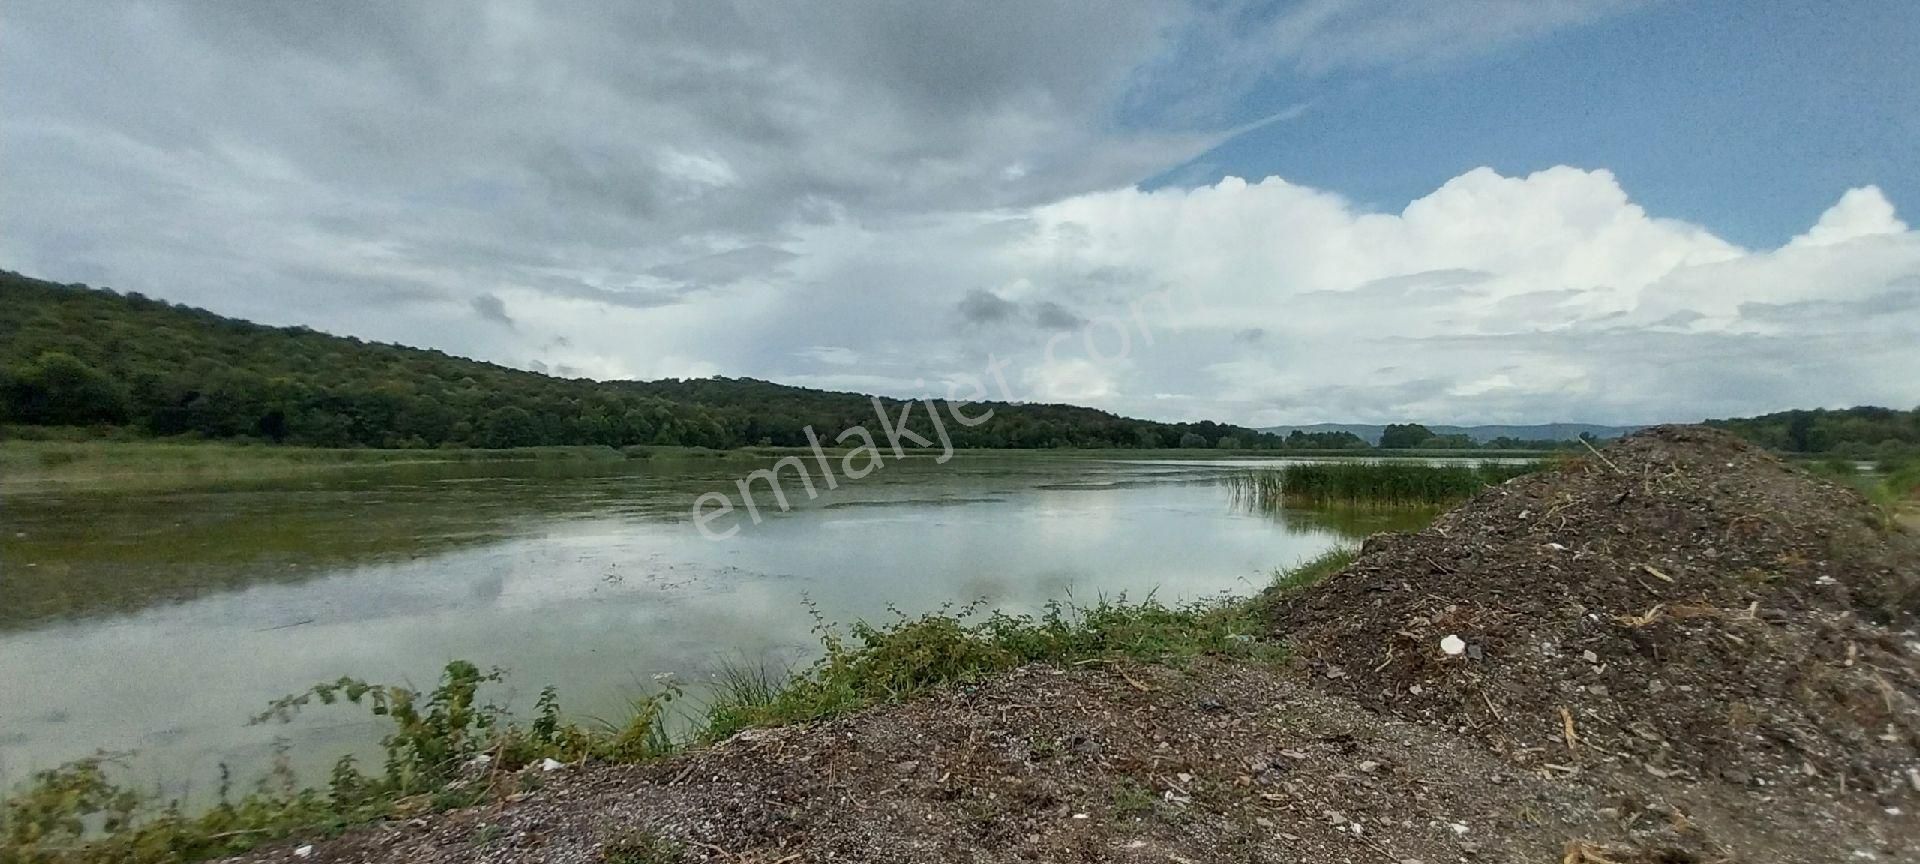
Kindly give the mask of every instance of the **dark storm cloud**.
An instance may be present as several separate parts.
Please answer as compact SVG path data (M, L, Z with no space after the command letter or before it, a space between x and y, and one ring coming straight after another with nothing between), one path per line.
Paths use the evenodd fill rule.
M1034 322L1043 329L1058 330L1070 330L1078 328L1087 323L1087 319L1059 304L1051 301L1043 301L1034 305Z
M1014 319L1019 313L1019 305L985 289L976 289L967 293L956 307L961 318L969 324L997 324Z
M484 294L473 297L470 303L471 307L482 319L503 325L510 328L514 327L514 320L506 313L503 301L495 295L489 294Z
M955 307L962 321L971 325L987 325L1017 322L1027 323L1042 330L1071 330L1084 326L1087 322L1086 318L1057 302L1044 300L1024 304L1006 299L987 289L974 289L967 292Z

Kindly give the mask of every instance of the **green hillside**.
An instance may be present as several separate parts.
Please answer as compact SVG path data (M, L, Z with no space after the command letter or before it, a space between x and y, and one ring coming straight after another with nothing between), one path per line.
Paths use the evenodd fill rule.
M647 382L563 379L426 350L329 335L304 328L268 327L132 294L47 282L0 270L0 422L23 425L124 427L144 436L258 440L310 446L411 448L570 445L804 446L809 424L825 441L858 424L879 432L870 396L785 386L751 379L666 380ZM1279 447L1289 443L1277 436L1217 423L1169 424L1137 420L1076 406L986 403L965 409L971 417L992 408L992 419L973 428L945 423L955 446L1020 448ZM1295 446L1362 446L1339 435L1295 440ZM910 417L909 426L933 438L922 406ZM896 416L902 403L883 399Z
M829 445L841 430L863 425L879 433L871 397L739 378L607 382L559 378L427 350L330 335L299 327L273 328L128 293L53 283L0 270L0 422L20 426L114 426L141 436L265 441L309 446L407 448L569 445L805 446L808 425ZM973 417L991 408L992 418L979 426L944 423L954 445L966 448L1367 448L1367 442L1345 430L1270 432L1210 422L1168 425L1070 405L985 402L965 409ZM1708 421L1777 450L1868 458L1905 454L1920 448L1920 411L1862 407L1837 410L1790 411L1753 418ZM912 413L908 427L934 438L923 406ZM1474 447L1466 435L1448 446ZM903 403L883 399L895 416Z

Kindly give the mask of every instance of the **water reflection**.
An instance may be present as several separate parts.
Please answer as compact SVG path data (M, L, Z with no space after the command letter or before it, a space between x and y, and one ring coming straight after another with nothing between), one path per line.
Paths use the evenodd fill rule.
M452 658L509 669L510 701L524 706L546 683L558 686L568 707L587 716L613 716L659 672L696 682L723 660L804 663L815 646L805 603L838 622L980 599L992 608L1027 611L1056 598L1125 594L1178 600L1258 590L1274 568L1313 556L1339 541L1389 527L1376 515L1238 510L1219 480L1228 464L964 456L945 466L909 459L719 542L703 540L685 517L700 492L731 489L742 463L503 464L393 467L320 480L144 495L45 496L10 500L0 558L0 783L100 749L140 751L131 764L145 781L196 797L212 790L221 761L243 768L263 765L275 736L289 736L310 769L352 749L365 754L376 728L352 713L314 711L287 727L247 727L242 721L272 697L339 675L428 686Z

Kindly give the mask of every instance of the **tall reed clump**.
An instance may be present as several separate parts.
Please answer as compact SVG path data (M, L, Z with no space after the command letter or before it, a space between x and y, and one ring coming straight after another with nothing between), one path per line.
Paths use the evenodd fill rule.
M636 701L626 722L583 726L566 721L553 689L543 690L531 719L516 720L480 697L502 675L460 660L448 665L436 689L426 692L343 677L273 701L254 721L273 723L323 706L355 705L389 721L384 762L376 772L365 771L350 757L339 760L325 789L297 788L288 770L236 802L224 795L213 810L193 815L118 786L110 778L111 759L100 756L37 774L26 788L0 805L0 864L66 864L183 862L234 854L280 838L327 836L353 824L469 805L538 781L541 772L520 770L544 760L643 763L725 738L745 728L811 721L973 680L1035 661L1066 665L1107 660L1174 662L1204 654L1262 658L1273 650L1250 603L1225 601L1170 607L1150 599L1136 603L1121 599L1084 606L1052 603L1040 615L978 614L976 609L944 610L875 624L816 625L824 655L812 666L792 676L739 666L723 668L704 710L691 718L691 732L674 737L667 709L683 692L670 682L653 696Z
M1432 506L1462 501L1487 487L1543 469L1544 463L1484 463L1474 466L1355 462L1305 463L1251 470L1229 480L1236 494L1257 508L1271 510L1286 507L1371 507Z

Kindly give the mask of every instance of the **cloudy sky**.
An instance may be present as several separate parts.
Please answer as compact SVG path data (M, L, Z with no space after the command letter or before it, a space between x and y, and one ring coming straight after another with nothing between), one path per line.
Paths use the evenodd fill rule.
M898 395L937 393L994 365L1013 398L1090 404L1137 416L1266 424L1325 421L1638 422L1853 404L1920 405L1920 233L1901 218L1920 205L1920 4L1535 0L1077 3L87 2L12 0L0 7L0 266L48 279L112 286L258 320L430 347L557 374L609 378L726 375Z

